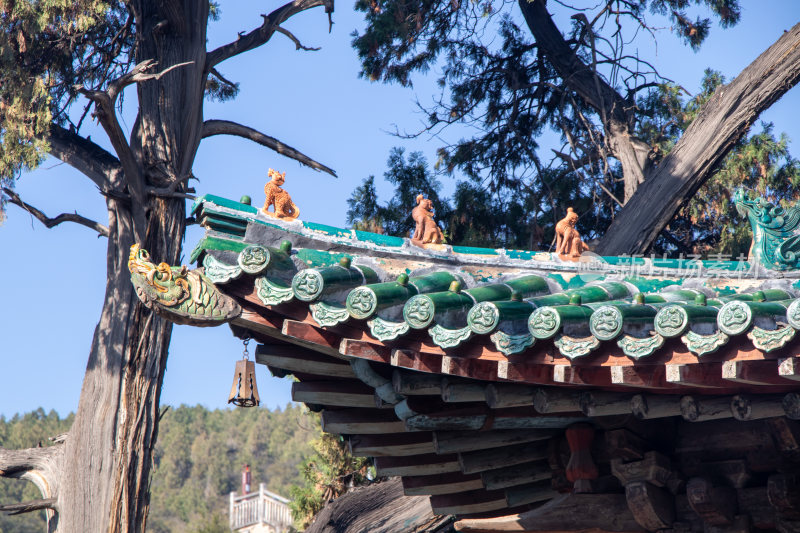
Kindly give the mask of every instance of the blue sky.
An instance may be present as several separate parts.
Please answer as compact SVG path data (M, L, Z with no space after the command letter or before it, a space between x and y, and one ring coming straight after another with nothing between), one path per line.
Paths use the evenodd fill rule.
M415 98L428 102L434 89L433 79L418 79L413 90L373 83L358 78L358 61L350 45L352 31L362 26L360 15L352 11L350 2L337 3L332 34L327 32L327 18L321 9L295 16L287 25L307 46L322 46L319 52L296 51L292 42L278 34L266 46L220 65L223 75L241 83L240 96L229 104L207 103L204 117L235 120L279 139L338 171L339 179L315 172L250 142L232 137L216 137L203 141L194 166L197 194L210 193L237 199L247 193L260 204L268 166L286 172L286 187L306 220L344 226L347 200L352 190L368 175L382 176L390 147L400 145L423 152L432 163L440 140L425 138L403 142L387 133L397 127L413 131L423 119L416 111ZM65 414L76 409L93 330L102 306L105 277L105 241L83 227L67 223L49 231L15 206L8 206L8 219L0 228L0 415L7 416L41 407ZM651 39L640 39L637 52L691 92L696 92L706 66L720 70L729 80L800 19L800 3L792 0L744 0L742 23L727 31L714 26L710 37L697 54L681 44L665 29L659 33L657 50ZM243 347L226 326L212 329L175 326L162 397L162 404L203 404L211 408L224 407L235 362ZM22 176L16 188L20 196L51 216L72 211L105 222L105 205L89 179L50 158L36 171ZM259 14L278 7L279 3L240 1L222 3L222 18L209 28L209 49L234 39L238 31L254 29L261 21ZM787 132L791 139L800 140L800 89L793 89L761 118L775 123L775 132ZM272 408L289 402L290 381L273 378L260 366L257 374L263 403ZM195 226L186 235L186 256L202 235ZM92 131L92 139L107 145L101 131ZM379 183L379 192L388 198L392 188ZM133 118L127 110L123 127L128 130ZM444 177L445 187L452 188L453 181ZM792 144L794 155L800 153L796 142ZM455 130L444 135L458 136Z

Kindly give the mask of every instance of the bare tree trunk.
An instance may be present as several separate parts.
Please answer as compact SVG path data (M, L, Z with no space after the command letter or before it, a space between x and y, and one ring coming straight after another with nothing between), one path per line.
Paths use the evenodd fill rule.
M768 108L800 80L800 23L781 36L776 42L749 65L729 84L718 88L714 95L703 107L700 114L685 132L675 147L660 164L647 174L644 182L617 216L599 244L598 253L605 255L644 253L649 249L658 235L682 206L713 173L733 146L744 135L761 112Z
M127 266L130 246L136 242L130 205L111 198L109 204L109 230L105 303L95 334L75 420L66 443L58 500L58 532L144 532L149 502L149 487L153 453L158 431L158 408L172 325L144 307L136 296ZM159 70L172 65L188 63L167 73L163 78L138 84L139 112L129 143L148 187L167 187L178 182L183 184L189 175L202 132L202 112L208 1L190 0L157 3L143 0L133 3L140 40L137 62L149 59L157 60ZM185 225L185 200L150 197L147 202L146 238L142 244L159 263L179 264Z

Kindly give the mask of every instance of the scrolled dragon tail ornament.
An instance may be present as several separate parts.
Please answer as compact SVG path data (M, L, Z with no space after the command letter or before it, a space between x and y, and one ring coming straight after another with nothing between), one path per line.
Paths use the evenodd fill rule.
M241 307L231 298L221 293L211 281L199 270L188 270L186 266L172 267L165 263L153 264L147 251L135 244L131 246L128 264L132 282L139 298L145 305L164 318L178 324L186 324L196 326L217 326L233 320L241 314Z
M738 189L734 194L733 199L739 214L746 217L750 223L753 233L753 244L751 250L751 258L768 269L782 271L800 269L800 206L795 205L785 209L779 205L774 205L762 197L751 197L742 189Z

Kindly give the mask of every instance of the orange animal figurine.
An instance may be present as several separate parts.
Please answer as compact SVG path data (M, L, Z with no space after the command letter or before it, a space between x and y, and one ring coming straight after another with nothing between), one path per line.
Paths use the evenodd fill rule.
M417 205L412 211L412 217L416 224L414 233L412 237L412 243L417 245L434 244L441 244L443 241L443 233L434 220L433 215L433 206L432 201L419 194L416 199Z
M578 218L572 207L568 207L567 215L556 224L556 253L560 256L566 256L573 259L580 257L582 252L590 249L582 240L579 233L575 228Z
M300 212L299 208L293 203L289 194L285 190L281 188L285 181L285 173L277 172L270 168L268 171L268 176L271 180L265 185L264 189L266 196L265 202L261 212L266 215L278 218L292 220L297 218ZM273 205L274 212L267 211Z

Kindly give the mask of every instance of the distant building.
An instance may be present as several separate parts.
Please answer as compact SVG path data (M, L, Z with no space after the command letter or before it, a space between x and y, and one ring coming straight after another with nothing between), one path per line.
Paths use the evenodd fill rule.
M231 530L237 533L287 533L292 525L291 511L288 505L289 500L265 489L265 484L260 483L257 492L251 492L250 474L249 465L245 465L242 475L242 494L238 495L234 492L230 492L229 522Z

